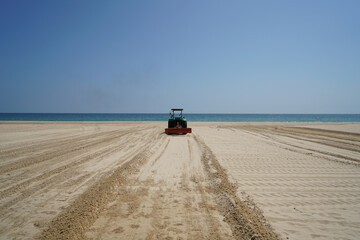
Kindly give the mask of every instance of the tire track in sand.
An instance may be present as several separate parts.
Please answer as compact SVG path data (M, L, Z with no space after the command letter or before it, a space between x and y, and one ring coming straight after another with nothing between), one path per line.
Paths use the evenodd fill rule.
M84 234L89 227L103 210L109 202L112 202L118 194L121 194L121 186L127 182L127 176L137 172L139 168L145 163L150 154L150 149L164 139L160 136L155 139L152 137L145 140L143 148L131 159L118 168L108 177L101 180L87 190L67 208L64 212L57 216L41 234L38 238L43 239L84 239Z
M219 212L214 197L208 189L208 184L201 160L201 150L191 135L183 136L165 136L166 140L159 148L155 149L155 153L141 169L138 174L128 176L127 184L123 186L124 190L101 214L89 230L85 236L91 239L148 239L206 239L210 240L221 239L233 239L230 227L222 221L223 217Z
M23 168L36 164L46 161L51 160L57 157L84 149L93 147L99 144L99 139L96 138L89 140L88 136L81 139L84 141L76 140L78 141L67 141L63 144L59 143L56 150L46 154L41 154L33 156L33 155L27 158L16 161L0 167L0 175L6 173ZM116 138L121 131L113 131L106 134L98 134L104 138L113 137L111 138Z
M217 204L220 211L224 217L224 219L231 227L235 239L264 239L268 240L275 239L281 239L274 231L263 215L260 209L256 207L255 203L249 199L246 201L241 201L237 195L237 187L228 180L228 177L225 171L219 163L211 150L199 137L195 136L195 139L202 149L202 161L205 167L206 172L210 181L210 187L211 191L216 197Z
M156 150L156 154L141 168L139 173L127 176L127 181L123 188L122 194L107 206L84 236L90 239L132 239L137 238L150 240L157 239L279 239L267 223L259 209L255 208L251 201L241 202L236 195L237 188L228 181L226 175L207 146L192 134L187 136L165 136L169 141L162 144L163 146Z
M270 139L274 142L278 142L284 145L296 148L318 153L340 159L344 159L346 163L346 161L351 161L357 164L360 162L360 159L352 157L355 153L360 153L360 147L359 143L360 139L360 134L354 133L349 133L316 129L303 128L287 127L250 127L247 129L254 133L258 134ZM346 150L348 155L346 155L327 151L319 150L319 146L308 147L312 145L310 143L320 144L331 147L331 151ZM280 136L294 139L293 143L297 143L296 145L291 143L287 138L282 140L275 136ZM339 140L348 141L346 142L342 142ZM302 144L306 142L306 145Z
M42 186L34 186L30 189L28 189L19 196L18 199L23 199L30 194L31 194L37 189L41 189L53 182L54 177L60 173L66 170L72 169L86 162L95 158L102 158L122 149L127 145L124 145L107 147L102 150L94 152L89 152L89 148L90 149L94 147L105 146L110 145L112 142L117 141L131 132L129 131L121 134L111 135L111 137L103 139L92 144L86 146L77 151L76 150L70 151L65 154L61 154L55 158L57 162L62 162L61 158L66 158L71 159L71 162L61 166L45 172L39 175L24 181L18 180L15 178L12 179L12 182L20 181L21 182L8 188L0 192L0 200L5 198L26 188L27 186L32 185L37 182L45 180L51 177L49 180L39 185ZM5 204L0 207L0 211L1 209L9 207L9 204ZM69 154L76 154L76 156L81 156L77 159ZM85 155L81 155L80 152L85 153ZM62 150L66 152L66 149ZM13 200L11 202L15 203Z
M84 149L80 151L72 152L70 155L60 156L49 163L41 163L28 168L29 172L28 176L33 176L29 182L27 177L18 183L27 182L24 186L18 186L21 188L14 188L9 197L2 199L1 202L0 236L7 238L5 239L18 238L29 238L34 236L44 229L47 223L68 206L90 186L103 177L108 176L119 166L133 157L137 152L143 148L143 142L149 142L154 136L155 130L146 130L141 132L137 132L138 128L133 131L129 128L126 134L119 134L116 138L108 137L99 139L99 145ZM14 182L14 176L9 176L11 179L10 183ZM36 175L42 176L36 179Z
M88 161L96 159L100 160L122 149L116 146L112 146L103 150L88 154L83 157L79 160L67 165L62 166L46 172L36 177L11 187L5 190L0 193L0 200L9 196L13 194L21 192L22 193L4 204L0 205L0 210L4 215L4 210L8 209L20 201L22 201L31 196L36 192L44 189L54 184L58 184L63 178L72 178L74 168L75 168ZM102 142L108 143L112 140ZM33 187L26 188L31 185ZM41 182L37 185L36 182Z
M238 186L238 194L241 199L247 196L251 197L263 211L265 216L278 233L285 239L310 239L314 238L325 239L355 239L359 234L359 183L359 169L352 164L350 165L327 159L311 151L292 148L297 151L289 151L290 146L285 146L274 139L269 137L276 137L269 134L265 131L253 132L250 127L243 130L231 131L223 129L211 132L199 128L201 136L211 149L221 164L227 171L228 175ZM300 146L309 145L315 148L327 148L326 146L316 145L312 143L302 142ZM291 139L286 139L291 143L295 142ZM341 149L341 153L347 152Z
M113 129L108 131L104 131L92 133L88 133L84 132L83 133L75 132L70 135L64 136L47 136L45 140L35 140L29 142L25 144L18 145L14 147L8 148L0 151L0 159L12 158L24 156L38 152L43 151L45 148L50 150L54 148L65 147L63 146L69 145L69 142L75 142L77 143L91 139L96 139L94 138L102 137L107 134L113 132ZM123 129L118 131L124 131Z

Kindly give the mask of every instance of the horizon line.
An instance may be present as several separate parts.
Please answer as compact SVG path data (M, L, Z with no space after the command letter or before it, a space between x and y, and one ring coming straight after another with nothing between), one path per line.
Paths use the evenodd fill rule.
M128 112L110 112L106 113L98 112L0 112L0 114L170 114L164 112L160 113L152 112L142 112L144 113L138 112L132 112L134 113ZM286 115L284 114L291 115L304 115L308 114L319 115L360 115L360 113L206 113L186 112L188 113L184 113L184 115L189 114L232 114L257 115L265 114L268 115L274 114L275 115Z

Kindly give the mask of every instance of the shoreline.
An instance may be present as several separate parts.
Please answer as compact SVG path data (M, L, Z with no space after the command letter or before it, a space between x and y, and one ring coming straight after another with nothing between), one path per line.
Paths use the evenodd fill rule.
M340 131L350 132L354 131L354 134L360 133L360 122L212 122L206 121L202 122L198 121L194 122L188 121L189 127L217 127L222 126L226 127L237 126L272 126L301 127L301 126L305 127L334 126L335 127L327 129L326 127L323 130L336 131ZM111 126L112 125L142 125L162 127L167 128L167 121L0 121L0 125L7 125L5 124L13 125L29 125L33 124L44 125L54 125L58 124L69 125L92 125L96 124L107 125ZM346 128L342 128L339 126L345 126L349 126Z
M252 124L250 123L259 124L292 124L290 123L299 124L303 123L306 124L360 124L360 122L319 122L321 121L315 122L310 121L304 122L299 121L295 122L291 121L286 122L278 121L241 121L243 122L235 121L231 122L227 121L188 121L188 123L195 124L199 123L218 124ZM0 123L70 123L74 124L79 123L83 124L84 123L139 123L167 123L167 121L63 121L41 120L37 120L33 121L33 120L29 121L25 120L0 120Z
M191 122L360 122L360 114L191 114L185 113L184 116ZM82 122L87 121L101 122L106 121L135 121L139 122L148 121L154 121L158 122L167 121L168 117L167 113L159 114L154 113L152 114L96 114L98 113L90 114L45 114L47 113L39 114L20 114L22 113L12 114L0 113L0 121L69 121L73 122L78 121Z

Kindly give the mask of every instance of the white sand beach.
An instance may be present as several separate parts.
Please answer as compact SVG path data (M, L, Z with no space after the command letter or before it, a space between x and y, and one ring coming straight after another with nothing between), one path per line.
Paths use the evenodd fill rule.
M360 123L236 123L190 122L193 133L185 135L164 135L165 122L0 122L0 239L226 239L356 239L360 234Z

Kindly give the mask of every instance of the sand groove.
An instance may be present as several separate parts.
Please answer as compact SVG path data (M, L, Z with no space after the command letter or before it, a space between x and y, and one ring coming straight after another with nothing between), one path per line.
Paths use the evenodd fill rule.
M11 159L15 159L19 156L27 156L28 153L33 154L37 152L49 151L54 148L59 148L68 146L75 143L78 144L83 142L88 143L89 139L93 139L102 138L109 134L113 134L115 130L104 130L102 131L94 130L94 133L88 132L81 132L83 131L77 132L67 133L65 137L59 134L61 136L55 136L51 135L51 137L44 140L40 138L39 140L34 139L34 140L19 144L16 144L12 147L8 147L4 150L0 151L0 157L3 158L7 157L11 157ZM117 131L125 131L123 130L116 130Z
M82 150L89 149L93 148L100 144L101 144L105 141L110 141L117 138L121 135L121 131L113 131L106 134L96 134L96 136L87 136L70 140L72 141L66 140L64 143L52 144L50 146L46 145L41 147L37 146L37 149L49 149L49 153L30 154L32 155L23 159L19 159L15 161L2 166L1 165L0 174L1 174L16 170L22 168L23 168L46 161L51 160L59 156ZM35 152L34 148L30 147L32 148L31 152ZM124 134L130 134L128 132Z
M211 182L211 190L216 196L218 206L220 210L225 217L225 221L231 226L233 233L234 239L279 239L279 237L267 222L261 211L253 202L248 199L245 201L240 200L237 194L237 187L233 184L229 182L228 177L222 166L221 166L208 146L197 137L195 137L197 141L201 146L203 150L202 160Z
M144 128L112 127L107 128L104 132L96 126L94 131L96 135L80 131L73 131L73 140L66 132L66 143L61 142L56 146L55 142L62 137L49 140L53 149L43 141L43 147L48 150L43 152L39 141L32 141L32 148L34 153L29 152L23 160L40 158L47 160L14 169L0 176L1 181L0 198L1 226L0 235L9 238L16 237L27 238L32 236L45 227L47 219L51 219L85 190L100 179L110 174L123 163L129 160L143 148L146 142L150 142L153 137L154 130L148 130ZM14 159L8 157L4 160L17 162L21 166L21 158ZM79 142L79 135L84 135ZM0 168L4 171L10 168Z
M146 160L149 156L151 145L156 145L159 139L155 140L157 141L148 142L139 153L135 155L132 159L124 164L114 171L111 175L92 186L73 203L66 211L62 213L53 220L45 231L42 232L40 239L75 239L84 238L84 234L87 229L94 221L107 204L115 199L117 194L121 194L121 186L126 182L127 175L131 174L137 171L140 166L145 163Z
M346 137L346 133L335 133L326 131L326 142L330 137L339 142L339 147L314 142L311 133L298 139L298 129L291 133L293 128L286 128L287 135L294 134L295 137L285 136L276 132L276 128L284 128L280 124L272 126L257 124L247 126L239 124L209 131L205 129L198 129L199 134L212 151L223 168L227 170L228 175L233 183L238 187L238 195L242 198L250 197L262 209L266 218L282 238L299 239L310 239L314 238L323 239L335 238L348 239L355 239L360 233L357 227L360 217L360 174L358 162L360 156L358 152L344 148L341 142L346 139L348 145L357 146L356 133ZM316 134L315 141L322 141ZM312 134L317 133L317 129L311 130ZM335 139L340 135L340 140ZM318 131L322 134L325 131Z
M119 196L105 209L89 230L86 236L91 239L131 239L135 237L141 239L233 239L231 230L227 224L221 220L224 219L219 212L213 195L208 190L208 184L201 160L201 151L193 138L189 136L165 136L167 140L156 149L154 154L136 175L128 175L127 182Z
M119 138L124 137L127 133L122 133L124 134L119 134L115 137L103 139L97 142L97 145L105 146L110 145L109 147L100 148L100 151L92 152L87 148L82 149L83 155L78 151L75 153L81 158L73 157L70 164L62 164L61 166L51 169L49 169L41 174L23 181L14 176L12 179L13 183L18 181L18 183L7 188L0 192L0 199L7 197L12 194L20 191L30 185L33 187L27 189L23 191L21 195L16 198L23 199L27 196L29 196L37 190L35 189L41 189L54 182L60 181L57 175L63 172L62 177L67 176L71 177L72 171L74 168L91 160L103 158L117 151L120 151L124 147L114 146L109 143L113 142L116 138L117 142ZM69 153L74 153L73 148L67 153L59 155L63 158L72 156L68 154ZM1 206L0 209L10 207L9 203ZM37 167L30 170L36 175ZM38 186L33 184L37 182L41 182ZM59 157L55 160L59 161ZM23 173L17 176L23 175ZM10 201L14 203L14 200Z
M360 155L360 134L356 133L347 133L336 131L332 131L320 129L289 127L268 127L264 128L258 127L251 127L246 130L250 130L266 136L271 139L293 147L301 148L307 150L331 156L356 162L360 162L359 153ZM321 145L330 146L330 148L317 147ZM287 138L290 138L296 141L289 141ZM344 150L341 155L339 150ZM310 143L320 144L320 145L308 144ZM279 138L279 136L286 138L286 139ZM326 149L327 151L321 150Z

